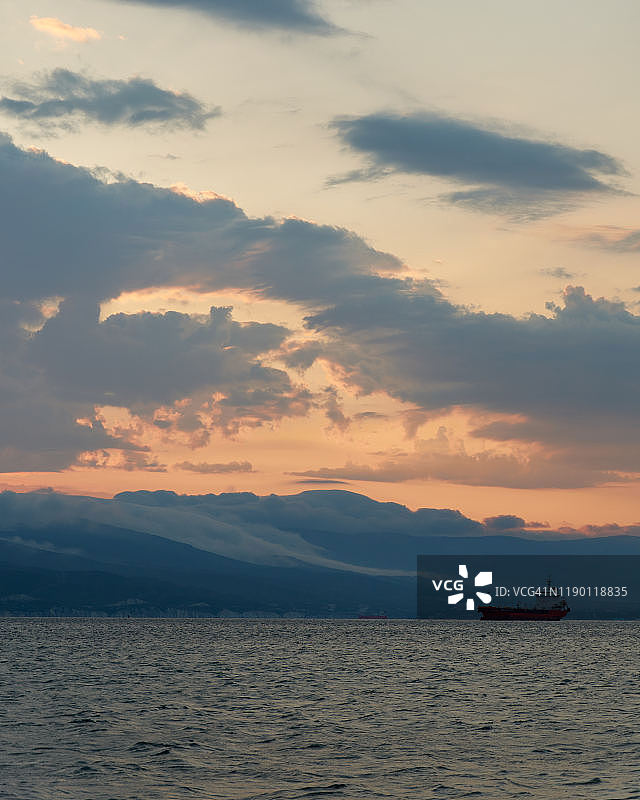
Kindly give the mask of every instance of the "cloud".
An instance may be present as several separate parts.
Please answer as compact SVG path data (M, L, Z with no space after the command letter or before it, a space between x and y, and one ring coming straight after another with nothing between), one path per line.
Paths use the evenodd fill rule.
M437 525L440 533L478 533L482 526L456 512L441 510L413 512L398 504L380 503L346 492L306 492L289 497L270 496L262 498L250 493L194 496L176 495L172 492L128 492L119 494L112 500L66 496L53 493L24 493L1 492L0 497L0 531L13 531L17 528L46 529L49 543L57 537L54 529L80 525L85 531L95 523L170 539L210 553L250 563L286 566L312 566L371 574L393 574L394 564L387 559L379 565L373 558L353 559L348 549L328 540L324 545L316 540L318 531L340 534L340 538L370 533L387 536L390 529L407 537L424 536L425 527ZM415 574L415 554L411 560L397 565ZM334 494L352 496L332 498ZM363 545L356 541L356 546L359 551ZM397 556L392 561L402 562Z
M232 320L230 308L212 308L208 317L195 317L179 312L124 314L115 314L100 322L97 307L92 308L83 302L66 300L58 313L31 337L29 344L30 359L48 378L60 394L86 401L143 410L149 406L170 405L186 395L193 395L203 389L213 392L236 393L241 389L262 391L291 389L288 376L280 370L259 366L255 357L277 348L288 335L288 330L281 326L253 323L243 325Z
M486 449L478 453L468 453L461 449L452 447L442 427L436 439L415 442L415 452L381 459L376 463L361 464L349 462L340 467L323 467L292 473L297 476L316 479L393 483L415 480L424 481L434 480L472 486L499 486L507 488L528 489L561 488L567 489L598 485L609 481L622 480L616 473L577 464L566 463L560 454L544 454L535 453L527 457L506 454Z
M122 3L136 3L161 8L184 9L203 13L222 20L230 22L242 27L257 29L276 29L304 33L326 35L340 30L318 13L314 0L117 0Z
M464 184L470 187L444 195L445 201L492 213L506 213L512 216L537 216L562 210L582 196L612 192L615 188L604 179L624 175L622 165L616 159L600 151L579 149L555 142L514 136L460 119L427 112L403 115L381 112L359 117L347 117L334 120L332 127L351 150L369 158L369 165L346 176L342 180L372 180L393 172L432 176Z
M0 98L0 111L24 121L44 127L69 126L79 119L108 126L123 125L134 127L149 125L189 128L195 130L203 129L208 120L220 114L219 108L209 110L191 94L162 89L151 80L136 77L125 80L99 80L65 69L59 68L39 75L32 83L17 82L12 85L13 97L4 96Z
M520 459L515 457L488 453L477 455L455 455L383 460L379 465L347 463L344 467L322 468L293 473L299 476L314 476L317 480L321 475L330 480L341 479L346 481L396 483L413 480L426 481L441 481L470 486L496 486L515 489L572 489L599 485L611 481L620 480L616 474L586 469L569 471L563 465L554 463L552 459Z
M520 517L512 515L497 515L499 516L488 517L483 520L483 525L489 530L500 532L517 530L525 528L526 523L524 519Z
M351 383L367 392L384 385L398 398L415 402L426 409L440 409L458 405L479 404L490 410L505 413L584 413L597 410L630 414L638 389L638 376L633 368L633 356L640 334L640 320L620 303L591 297L580 287L567 287L563 306L550 305L551 316L532 314L521 320L505 314L487 314L453 306L426 286L413 284L413 291L399 292L389 286L384 300L371 296L355 309L342 302L307 318L308 328L351 343L342 356L330 348L325 348L342 365Z
M564 526L560 528L560 532L568 534L576 534L588 537L638 536L640 536L640 525L620 525L616 523L608 523L610 524L598 525L590 524L574 528L570 526Z
M101 34L95 29L88 27L83 28L73 26L53 17L39 17L32 15L30 19L30 24L37 30L60 40L68 40L80 43L84 43L95 40L101 40Z
M12 450L1 465L40 463L61 469L81 452L141 447L126 430L108 435L95 409L108 404L127 409L161 435L205 439L209 430L236 431L324 408L338 430L349 422L335 390L314 394L304 384L305 370L320 358L340 379L339 385L361 396L384 393L412 407L403 419L412 438L426 419L458 409L482 412L490 421L472 427L468 453L452 445L439 450L433 446L364 466L363 479L408 480L421 475L478 485L560 486L597 485L640 472L640 435L638 431L640 319L621 303L591 297L581 287L566 287L562 305L549 305L546 315L485 314L450 302L432 282L409 278L400 260L375 250L352 232L295 219L250 218L231 201L215 196L199 199L127 179L104 182L88 171L58 162L41 152L19 150L5 137L0 140L0 232L4 260L1 274L3 352L0 367L3 404L0 425ZM199 317L173 313L116 315L100 321L97 307L122 293L155 287L184 287L205 291L232 289L306 308L304 338L282 326L237 323L227 310ZM307 478L352 480L352 469L339 475L327 472Z
M106 405L126 408L171 436L197 436L196 444L205 444L207 431L216 428L231 434L246 426L255 427L287 417L307 414L315 402L308 388L294 384L284 370L262 364L262 356L282 346L290 333L279 325L238 324L222 309L203 319L173 313L118 315L99 321L98 305L127 291L162 286L191 286L206 290L243 287L263 296L302 301L332 297L337 286L365 289L372 266L382 272L401 267L395 258L378 253L347 231L294 220L250 219L230 201L214 196L202 200L125 179L105 183L88 171L54 161L43 152L19 150L5 137L0 137L0 229L4 260L0 288L5 301L6 350L0 382L4 388L0 428L7 427L6 446L0 455L0 468L10 472L17 469L63 469L82 453L134 446L126 429L117 436L106 434L95 408ZM59 309L47 318L42 309L53 304Z
M73 462L79 452L101 448L117 447L124 450L137 449L128 442L108 433L95 415L93 408L75 397L59 398L38 367L29 361L29 349L32 339L31 326L43 324L44 320L38 304L14 302L4 298L0 303L0 335L4 344L0 355L0 472L56 471L63 469ZM82 417L84 424L78 422Z
M173 312L161 313L117 314L99 322L98 309L83 302L66 300L61 305L59 312L29 338L24 357L60 401L82 403L88 416L94 408L107 406L127 409L142 423L161 429L165 439L185 442L194 447L207 444L209 432L215 429L234 435L242 427L255 427L287 417L307 414L314 399L309 391L292 383L285 371L262 365L259 357L278 347L288 334L287 329L277 325L234 322L229 308L212 308L208 318ZM80 466L101 466L129 469L137 466L132 455L107 453L103 451L78 458ZM140 461L138 465L146 470L160 466L154 462Z
M205 462L195 463L186 461L174 464L174 468L200 474L218 474L241 473L249 473L254 471L251 463L247 461L234 461L226 463L209 463Z
M640 319L621 303L592 298L580 287L567 287L563 306L549 305L550 316L532 314L521 320L505 314L484 314L450 304L430 286L412 283L402 291L390 283L383 294L360 298L356 304L346 297L330 308L307 317L306 326L326 341L322 358L335 366L342 378L357 393L370 394L384 390L393 397L428 412L473 408L496 414L515 415L519 418L478 426L471 434L474 438L535 448L524 458L507 457L501 454L420 453L413 462L385 463L382 469L369 465L356 474L362 479L406 480L420 475L484 485L585 486L625 479L622 473L640 472L638 453L640 438L635 420L640 399L640 375L636 367L640 338ZM356 479L355 469L323 470L321 477Z
M576 277L575 273L571 273L563 267L556 267L554 268L544 268L539 270L540 274L559 279L566 280L571 280Z
M403 283L386 282L380 275L403 270L399 259L372 249L359 237L346 230L293 219L249 218L232 202L219 196L200 201L184 194L123 178L106 183L89 171L56 161L42 152L20 150L0 134L0 197L3 209L0 228L7 267L0 276L0 286L5 296L19 300L78 296L100 302L139 288L192 285L203 291L226 288L249 289L259 295L319 306L332 302L337 294L366 296Z
M344 413L340 404L340 399L337 390L332 385L324 388L323 392L326 398L322 403L326 416L330 423L330 427L334 428L344 433L349 427L351 420Z
M120 469L125 471L166 472L166 465L160 463L153 457L143 452L134 452L119 450L103 450L83 452L77 460L78 466L85 468L93 468L102 469L106 467L113 469Z
M329 485L348 485L347 481L327 479L315 479L312 478L308 479L302 479L294 482L301 485L322 485L324 486Z
M288 532L315 541L317 533L336 534L343 539L356 536L370 537L384 535L393 530L397 536L422 537L426 535L469 535L480 534L484 531L480 524L465 517L460 512L443 509L423 509L413 512L398 503L376 501L355 492L336 490L309 490L293 495L281 496L273 494L263 497L248 492L200 496L178 495L172 492L125 492L115 496L117 500L148 508L158 507L190 509L246 530L266 531L270 528Z
M600 225L579 232L572 240L581 244L619 253L631 253L640 251L640 229L633 229L609 225Z

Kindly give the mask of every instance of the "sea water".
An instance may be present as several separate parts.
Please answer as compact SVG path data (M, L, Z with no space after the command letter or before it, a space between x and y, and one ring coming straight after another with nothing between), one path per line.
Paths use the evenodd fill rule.
M545 798L640 799L640 624L633 622L558 622L249 620L55 619L0 619L0 797L21 800L137 800L202 798L285 800L296 798Z

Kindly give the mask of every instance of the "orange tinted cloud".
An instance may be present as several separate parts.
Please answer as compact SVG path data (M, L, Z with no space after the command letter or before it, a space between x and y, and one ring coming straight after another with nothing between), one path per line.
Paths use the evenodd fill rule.
M82 43L92 40L97 40L101 39L100 33L91 27L83 28L73 26L53 17L39 17L32 15L30 19L30 24L37 30L59 39L64 39Z

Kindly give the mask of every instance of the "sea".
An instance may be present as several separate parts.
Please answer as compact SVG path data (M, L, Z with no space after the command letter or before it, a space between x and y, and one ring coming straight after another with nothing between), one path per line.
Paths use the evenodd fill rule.
M469 798L640 799L640 622L506 622L403 620L329 620L4 618L0 620L0 797L15 800L290 800L318 798L396 798L406 800Z

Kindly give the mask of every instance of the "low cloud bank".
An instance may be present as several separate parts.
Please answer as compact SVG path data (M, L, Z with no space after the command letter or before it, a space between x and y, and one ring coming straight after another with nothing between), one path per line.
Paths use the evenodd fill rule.
M516 546L520 551L561 552L563 546L596 547L596 552L640 550L640 526L589 526L579 529L548 530L543 523L527 523L516 515L502 515L477 522L451 509L420 509L414 512L401 505L374 501L363 495L341 490L311 490L288 496L271 495L260 497L250 492L200 495L179 495L172 492L123 492L111 500L63 495L52 492L0 493L0 539L9 540L25 531L44 531L47 549L66 551L71 547L68 539L57 540L72 528L77 533L72 546L77 557L87 548L97 524L115 531L109 557L115 558L122 545L118 531L149 535L151 552L163 538L207 553L249 564L352 572L365 575L408 576L414 574L416 555L441 550L449 542L476 550L489 545L489 553Z

